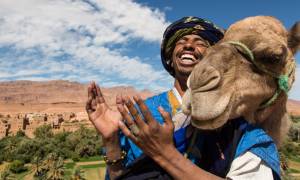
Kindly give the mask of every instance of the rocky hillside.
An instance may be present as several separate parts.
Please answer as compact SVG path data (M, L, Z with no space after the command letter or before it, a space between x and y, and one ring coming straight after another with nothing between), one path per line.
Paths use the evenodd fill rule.
M293 100L289 100L288 103L288 104L287 108L289 113L294 116L300 117L300 101Z
M7 112L14 111L12 112L40 111L67 111L67 109L73 107L77 107L72 111L84 111L84 105L87 98L87 84L81 84L77 82L73 82L60 80L54 81L45 81L43 82L27 81L0 82L0 112ZM153 93L147 90L141 91L137 91L134 87L118 86L120 87L106 88L102 88L102 91L108 104L113 106L115 103L115 96L120 93L125 94L131 96L137 94L141 95L144 98L151 96ZM292 100L288 100L288 110L292 115L296 116L300 116L300 101Z
M81 84L77 82L74 82L58 80L56 81L43 81L45 82L25 81L0 82L0 112L18 111L23 112L27 110L33 111L37 110L38 112L51 108L56 107L56 111L63 111L70 107L78 106L80 111L84 111L84 105L87 99L87 84ZM113 105L115 104L115 96L120 93L125 94L131 96L138 94L144 98L154 94L146 90L142 91L138 91L132 87L119 86L121 87L105 88L101 88L105 98L108 104Z

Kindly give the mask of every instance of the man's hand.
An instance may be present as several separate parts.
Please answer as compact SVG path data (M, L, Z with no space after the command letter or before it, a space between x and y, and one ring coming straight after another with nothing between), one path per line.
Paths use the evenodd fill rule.
M100 134L101 134L105 141L109 140L117 135L118 129L118 122L122 120L122 118L121 114L117 111L113 111L107 104L102 94L99 86L94 83L96 82L93 82L89 85L88 90L88 100L86 104L86 110L88 114L89 119L93 124ZM116 98L116 102L117 104L122 103L121 99L118 95Z
M139 114L137 109L135 108L133 103L128 97L122 98L123 103L124 102L132 117L129 115L123 104L118 104L118 109L126 122L126 126L121 120L119 123L120 129L123 131L124 135L131 139L133 142L143 150L145 154L154 159L159 159L163 157L163 153L166 153L166 150L170 148L175 148L173 142L173 133L174 127L173 123L169 114L161 108L158 109L165 121L164 125L160 125L153 117L151 113L140 97L134 96L134 100L137 104L144 118ZM132 116L135 119L133 121Z
M118 109L126 121L126 126L121 120L119 123L120 128L126 136L132 140L135 144L143 150L146 155L147 155L155 161L175 179L191 179L189 180L208 179L215 180L221 178L203 170L182 155L175 147L173 143L173 135L174 127L173 123L169 114L161 108L158 109L165 121L164 125L160 125L152 116L147 107L140 98L134 96L134 100L137 104L141 112L144 117L144 121L130 99L127 97L122 99L124 102L132 117L128 113L123 104L118 104Z

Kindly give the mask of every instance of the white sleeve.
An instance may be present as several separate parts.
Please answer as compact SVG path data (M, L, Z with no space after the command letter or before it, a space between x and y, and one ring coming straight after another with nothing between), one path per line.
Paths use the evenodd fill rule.
M248 151L245 153L233 160L229 172L226 177L229 179L236 180L256 180L260 179L267 180L273 180L273 176L272 169L266 165L264 161L262 161L259 157L252 153Z

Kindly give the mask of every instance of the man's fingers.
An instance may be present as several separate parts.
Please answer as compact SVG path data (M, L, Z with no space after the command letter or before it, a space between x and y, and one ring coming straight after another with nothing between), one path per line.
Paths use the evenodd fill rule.
M94 99L97 95L96 89L96 85L94 81L91 83L91 86L92 96Z
M86 103L86 110L89 116L90 114L91 113L94 111L92 107L92 99L93 101L92 97L89 97L87 102Z
M92 83L90 83L88 87L88 99L92 98L93 96L92 87Z
M128 126L131 132L135 134L133 135L139 135L139 131L140 131L134 120L132 118L126 109L124 105L124 102L121 96L119 95L118 94L116 98L117 106L117 107L123 118L124 120L125 118L126 123Z
M97 100L99 103L105 103L105 100L102 94L100 87L97 85L95 85L96 90L96 94Z
M139 128L143 128L142 129L146 126L146 124L143 120L142 117L139 112L136 108L133 103L127 95L126 97L122 99L124 100L126 106L128 109L130 113L134 119Z
M92 99L91 106L93 110L96 110L97 106L97 99Z
M133 98L139 107L142 114L145 120L148 124L153 124L153 125L157 124L157 122L153 117L151 113L148 108L144 102L141 98L140 96L134 96Z
M119 127L125 136L132 140L136 145L138 142L138 138L132 134L132 133L122 121L119 121Z
M124 105L124 102L121 95L119 94L117 94L116 97L116 103L117 107L119 105Z
M92 89L93 85L93 82L91 82L88 87L88 99L86 103L86 110L89 116L93 111L92 105L93 95Z
M128 113L123 103L118 103L117 106L118 111L120 112L123 118L126 122L127 125L130 126L134 124L134 120L133 122L132 118Z
M174 128L174 125L171 118L170 114L164 110L160 105L158 108L158 110L162 116L164 120L166 126Z

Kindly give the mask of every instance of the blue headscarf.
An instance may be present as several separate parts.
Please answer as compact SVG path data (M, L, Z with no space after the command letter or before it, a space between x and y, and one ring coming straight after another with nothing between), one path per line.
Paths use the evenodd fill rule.
M199 35L201 37L205 40L209 42L210 46L216 43L223 38L223 32L225 31L215 25L211 22L197 17L184 17L177 21L176 21L168 26L164 33L162 42L161 47L161 59L164 67L173 77L174 75L174 70L171 66L172 59L171 59L173 51L175 47L176 42L181 38L186 35L193 34Z

